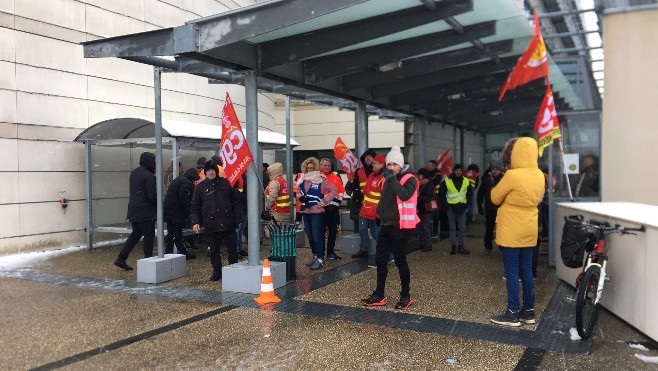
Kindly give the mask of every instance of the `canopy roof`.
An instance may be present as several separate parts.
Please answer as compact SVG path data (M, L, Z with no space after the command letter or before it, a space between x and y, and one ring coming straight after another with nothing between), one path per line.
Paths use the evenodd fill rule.
M103 141L142 138L154 138L154 122L139 118L117 118L100 122L91 126L82 132L74 140L79 142L90 141ZM217 146L221 138L221 126L178 121L162 120L163 137L173 137L180 140L209 143ZM258 139L264 150L285 148L286 142L286 136L275 132L258 130ZM300 145L291 137L290 142L293 147Z
M353 110L357 101L366 101L368 113L382 117L403 118L410 115L455 125L481 132L494 132L500 128L519 124L532 127L545 91L543 78L508 92L502 103L498 101L498 92L519 56L526 48L533 34L528 16L513 0L277 0L264 2L188 22L182 26L92 41L83 43L85 57L117 57L163 67L173 71L193 74L228 83L244 84L244 71L256 71L259 89ZM586 108L581 100L550 57L551 81L558 111Z

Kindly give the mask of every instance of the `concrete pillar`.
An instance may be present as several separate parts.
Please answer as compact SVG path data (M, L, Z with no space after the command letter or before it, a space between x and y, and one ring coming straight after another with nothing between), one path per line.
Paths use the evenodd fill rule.
M358 159L369 147L368 134L368 115L366 109L366 104L362 101L358 101L357 103L355 115L355 141L356 151L355 155Z

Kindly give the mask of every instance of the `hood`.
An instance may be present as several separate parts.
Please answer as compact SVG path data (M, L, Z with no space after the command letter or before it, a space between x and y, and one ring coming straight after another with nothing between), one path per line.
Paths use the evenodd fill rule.
M313 171L302 175L296 182L298 186L305 181L309 181L312 183L322 183L326 178L326 176L319 171Z
M311 162L314 164L314 168L316 171L319 170L319 161L317 158L313 157L310 157L308 158L302 162L301 169L301 173L306 173L307 165L310 161Z
M366 166L365 160L365 156L370 155L374 158L376 156L376 152L374 150L370 149L368 149L360 156L360 160L362 165ZM371 165L366 165L369 166Z
M139 164L145 167L151 171L151 172L155 173L156 165L155 156L153 153L147 152L143 152L140 157L140 159Z
M270 177L270 179L273 179L283 175L283 165L280 163L275 163L268 166L267 171Z
M538 169L538 145L535 139L528 137L520 137L513 146L511 153L511 169L528 168L533 168Z
M200 179L196 169L193 168L187 169L183 175L185 177L191 181L194 182Z

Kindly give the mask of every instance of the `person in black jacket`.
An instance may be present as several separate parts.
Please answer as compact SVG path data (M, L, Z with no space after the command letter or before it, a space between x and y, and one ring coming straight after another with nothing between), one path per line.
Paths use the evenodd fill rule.
M490 171L482 177L481 185L477 193L477 201L478 213L485 216L485 235L484 240L485 254L489 255L493 247L493 236L497 214L498 205L494 205L491 201L491 191L498 183L503 176L501 162L492 162L490 166Z
M139 162L140 166L132 171L129 178L129 200L127 214L127 219L131 222L132 230L116 260L113 265L125 270L131 270L134 269L125 262L134 247L143 235L144 238L143 243L144 257L149 259L153 254L153 245L155 233L155 224L157 204L155 168L155 155L149 152L145 152L141 154Z
M231 186L227 179L216 175L219 171L217 164L209 161L204 166L205 179L196 186L194 191L191 208L191 218L194 232L199 234L202 225L205 229L205 234L211 250L211 264L214 270L210 280L217 281L221 279L221 264L220 245L222 241L228 246L228 261L230 265L238 262L238 256L236 248L236 228L242 219L241 203L237 189Z
M426 210L425 204L432 201L434 197L438 207L438 197L435 197L434 186L432 179L433 175L431 171L425 168L418 169L419 188L417 204L420 221L417 228L420 230L419 237L419 248L421 248L423 252L428 252L432 251L432 238L431 240L433 218L432 216L435 212L431 210Z
M183 176L178 177L171 182L163 206L164 220L167 224L167 229L168 233L164 241L165 247L165 253L170 254L173 252L173 246L175 242L179 254L185 255L188 260L197 257L193 254L188 252L182 241L182 231L186 220L189 215L192 197L194 189L194 182L200 179L195 168L186 170Z

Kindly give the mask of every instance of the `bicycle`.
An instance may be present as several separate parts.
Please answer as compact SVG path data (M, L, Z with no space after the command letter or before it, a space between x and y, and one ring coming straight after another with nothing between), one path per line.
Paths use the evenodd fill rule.
M576 279L577 294L576 299L576 329L582 339L588 339L592 334L596 326L604 284L610 278L606 276L606 270L609 246L606 242L607 236L612 233L617 233L621 235L629 234L636 235L635 231L641 232L645 231L644 225L638 228L625 227L617 224L613 227L609 223L593 220L585 221L581 219L568 218L570 222L578 223L582 226L591 231L587 236L587 259L582 271Z

